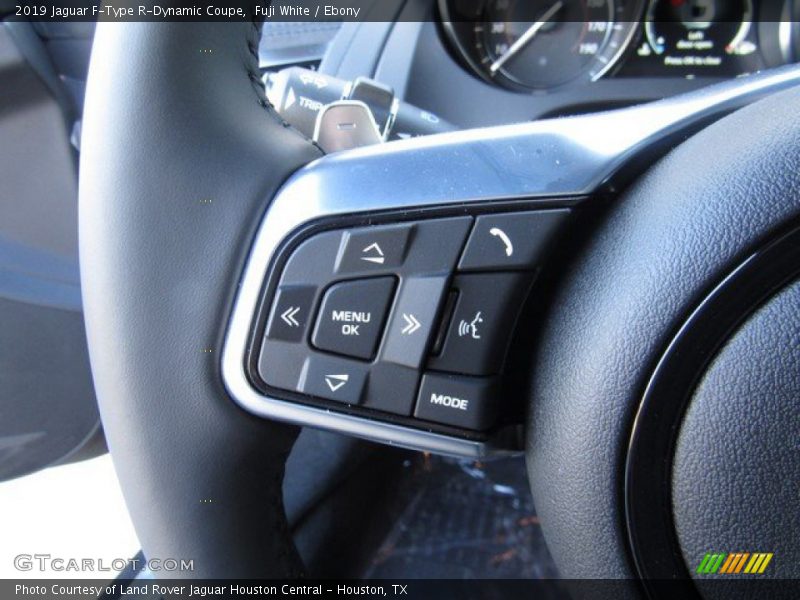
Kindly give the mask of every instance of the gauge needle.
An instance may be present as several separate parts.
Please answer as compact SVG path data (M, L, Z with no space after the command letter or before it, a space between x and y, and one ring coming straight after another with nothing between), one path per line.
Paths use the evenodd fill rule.
M521 37L519 37L515 43L511 45L505 53L492 63L489 69L493 75L511 58L516 55L519 51L533 39L540 30L563 6L563 0L559 0L548 10L543 14L541 18L528 28Z

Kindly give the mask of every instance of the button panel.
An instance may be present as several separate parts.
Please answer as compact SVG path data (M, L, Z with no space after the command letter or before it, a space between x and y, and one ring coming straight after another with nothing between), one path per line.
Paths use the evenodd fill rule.
M290 247L272 297L267 299L268 310L257 361L257 377L273 390L293 392L295 401L331 402L348 406L347 411L367 412L370 419L410 419L424 429L448 428L476 432L491 430L502 410L499 392L508 347L519 315L546 250L568 210L438 218L403 223L345 228L317 233Z

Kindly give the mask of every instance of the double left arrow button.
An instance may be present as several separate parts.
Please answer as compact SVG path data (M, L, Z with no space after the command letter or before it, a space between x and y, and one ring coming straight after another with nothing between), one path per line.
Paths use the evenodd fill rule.
M300 311L300 307L290 306L281 315L281 319L290 327L299 327L300 325L296 318L297 315Z
M313 303L316 292L316 288L309 286L285 286L278 289L267 327L267 339L297 342L302 340L309 322Z

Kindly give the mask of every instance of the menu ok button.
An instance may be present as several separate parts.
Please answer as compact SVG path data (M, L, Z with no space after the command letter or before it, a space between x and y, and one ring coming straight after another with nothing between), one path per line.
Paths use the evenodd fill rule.
M373 357L395 286L394 277L379 278L342 282L334 285L329 288L323 300L312 339L314 346L320 349L358 358L369 359Z

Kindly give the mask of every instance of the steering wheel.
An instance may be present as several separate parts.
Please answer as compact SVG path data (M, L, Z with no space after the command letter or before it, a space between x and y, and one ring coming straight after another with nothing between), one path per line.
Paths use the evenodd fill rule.
M460 250L469 228L492 222L493 215L557 212L569 215L554 228L520 217L513 249L492 235L503 255L534 247L536 319L518 319L514 362L526 365L513 389L524 398L524 445L532 491L547 540L562 575L569 578L667 578L683 581L689 594L702 595L705 580L729 568L716 555L771 553L762 577L800 577L800 515L786 507L797 506L800 437L800 69L785 68L719 85L693 94L621 111L413 139L330 155L283 121L265 100L255 54L259 30L257 23L99 24L89 76L80 168L80 263L91 363L106 437L145 556L194 559L193 578L294 577L304 571L288 531L280 494L285 462L301 424L331 429L389 443L475 458L513 449L514 418L503 413L504 434L418 420L410 409L381 411L406 378L417 387L426 363L409 351L376 376L376 365L319 355L367 370L364 396L333 405L310 382L316 363L302 359L311 342L278 340L279 353L259 350L264 330L301 322L302 312L271 309L274 292L295 276L321 281L314 303L333 281L341 239L354 239L375 227L412 227L413 244L432 237L428 228L459 221L437 244L407 251L404 266L392 270L398 295L414 282L418 298L444 299L428 312L445 310L448 283L461 266L445 258L451 234ZM304 371L295 390L267 382L270 364ZM405 312L406 338L426 320L409 310L392 313L387 328ZM438 247L441 265L408 265L413 253L429 257ZM480 318L461 328L463 338L477 332ZM479 272L492 271L478 249ZM327 381L331 389L356 376ZM633 592L657 594L644 583Z

